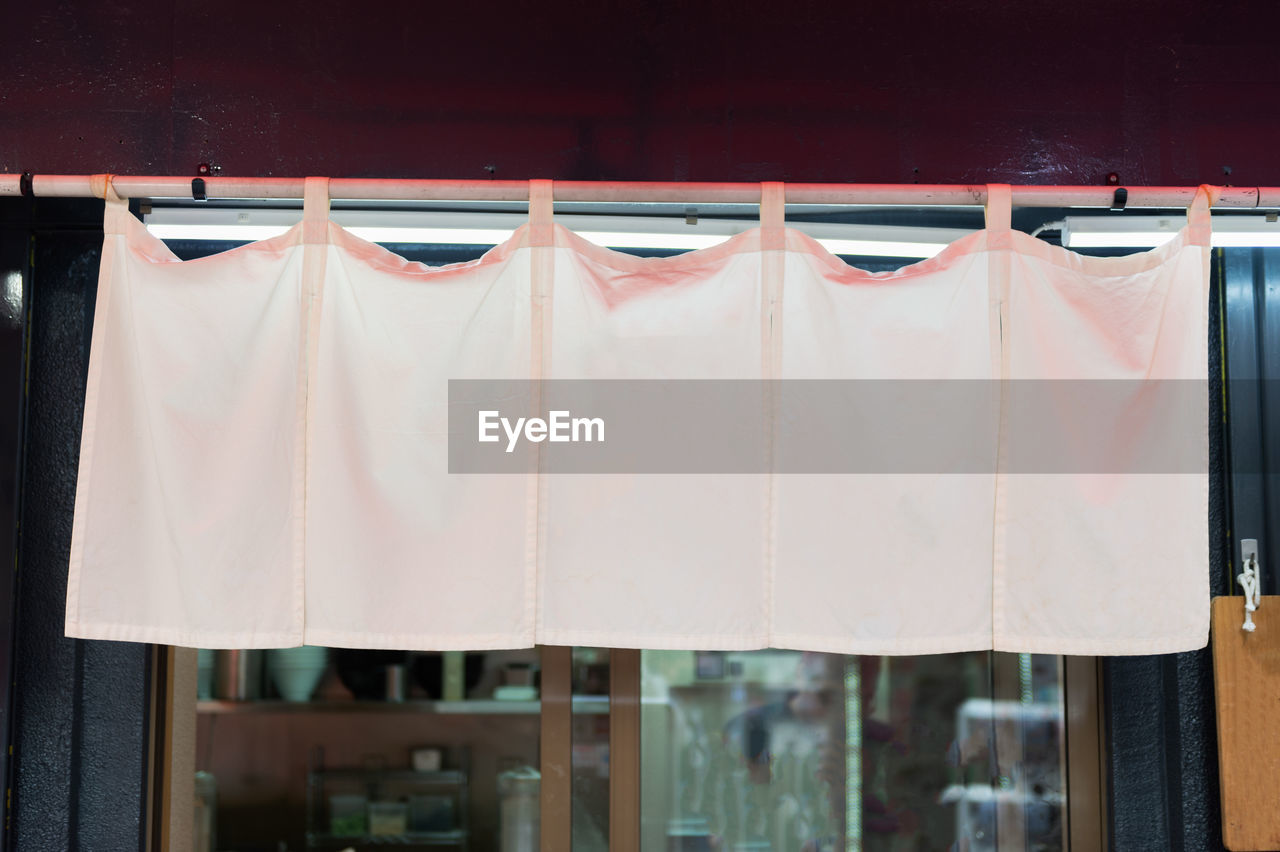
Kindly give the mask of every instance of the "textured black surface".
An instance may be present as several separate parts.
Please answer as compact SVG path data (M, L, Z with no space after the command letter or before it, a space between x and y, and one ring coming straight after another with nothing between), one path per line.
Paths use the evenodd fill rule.
M1280 248L1239 249L1225 253L1223 268L1228 344L1225 354L1229 393L1228 461L1232 470L1231 490L1228 494L1233 542L1229 551L1238 564L1241 538L1258 541L1263 595L1280 594L1280 579L1273 567L1280 527L1280 454L1275 438L1280 422ZM1237 584L1230 583L1234 593L1240 592Z
M1067 3L1008 0L895 0L888 2L701 3L660 0L633 3L584 0L426 3L416 0L353 3L342 0L142 0L96 3L45 0L0 31L0 172L194 174L199 162L220 163L228 175L659 180L767 180L889 182L1101 183L1112 170L1127 184L1280 184L1275 111L1259 107L1280 101L1280 65L1268 61L1280 12L1275 0L1077 0Z
M29 239L24 227L8 227L10 216L21 216L23 212L12 205L0 209L0 261L0 280L4 286L0 301L0 565L15 565L18 528L19 477L23 434L25 387L25 312L29 262ZM12 711L14 671L15 612L17 600L17 574L6 570L0 577L0 744L12 742ZM5 748L0 755L0 790L9 790L11 779L11 758ZM0 849L7 843L7 819L0 822Z
M1174 655L1108 658L1103 665L1104 691L1109 732L1108 779L1112 849L1116 852L1222 850L1212 665L1208 648L1196 652ZM1223 423L1221 323L1219 265L1215 261L1210 306L1209 372L1210 380L1210 435L1209 562L1211 595L1227 594L1228 505Z
M84 202L64 208L68 222L81 217L87 226L84 231L37 230L32 275L26 453L24 459L17 632L12 846L20 850L136 850L142 847L148 662L146 646L127 643L85 642L63 637L68 554L72 521L84 385L101 242L101 203Z

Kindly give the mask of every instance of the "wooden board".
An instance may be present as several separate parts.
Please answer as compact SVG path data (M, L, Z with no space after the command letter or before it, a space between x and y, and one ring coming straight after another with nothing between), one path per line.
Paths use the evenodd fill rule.
M636 649L611 649L610 654L609 784L609 852L639 852L641 830L640 799L641 777L641 702L641 651Z
M1280 849L1280 596L1264 596L1253 618L1257 628L1252 634L1241 629L1244 613L1243 596L1213 598L1211 614L1221 789L1223 843L1234 852Z

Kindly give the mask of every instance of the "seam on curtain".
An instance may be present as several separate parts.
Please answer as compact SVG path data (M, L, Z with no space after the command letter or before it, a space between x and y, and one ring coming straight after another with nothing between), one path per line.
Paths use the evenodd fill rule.
M300 294L305 322L301 324L299 373L302 391L297 406L300 418L296 434L295 463L295 526L293 572L293 593L294 599L293 628L297 633L295 644L305 644L307 640L306 619L306 570L308 502L312 462L311 444L315 389L318 373L319 344L329 244L329 211L328 178L308 177L304 185L303 253Z
M761 364L764 383L766 473L764 486L763 575L761 610L766 647L772 646L775 620L777 485L775 470L779 388L776 381L781 377L781 356L783 341L782 317L786 251L785 210L785 185L780 182L763 182L761 186L760 218L761 280Z
M989 316L988 333L991 347L992 375L998 377L998 420L996 426L996 458L992 520L991 627L988 647L995 648L1004 631L1005 620L1006 544L1007 511L1008 411L1007 391L1010 374L1009 362L1011 329L1009 325L1009 295L1011 268L1011 188L1007 185L988 185L986 214Z
M529 187L529 235L531 272L530 281L530 341L531 417L542 417L542 380L551 374L550 360L555 272L555 231L553 218L554 190L551 180L531 180ZM521 630L530 645L540 642L543 628L545 563L547 544L547 504L549 486L543 474L544 444L540 442L534 446L527 488L525 595L525 623Z
M1200 301L1199 362L1205 365L1209 364L1209 301L1211 293L1212 258L1211 238L1212 228L1210 212L1218 194L1217 188L1202 184L1188 212L1188 235L1199 248L1201 259L1201 279L1202 289ZM1202 457L1206 464L1206 472L1201 478L1200 515L1204 522L1203 528L1206 563L1200 579L1202 586L1201 598L1206 604L1202 610L1202 620L1197 626L1198 643L1188 650L1203 648L1209 641L1211 611L1210 605L1211 595L1209 552L1210 487L1208 467L1211 459L1209 427L1213 414L1210 404L1209 384L1206 380L1204 391L1205 428L1200 431ZM1205 204L1200 208L1201 200Z

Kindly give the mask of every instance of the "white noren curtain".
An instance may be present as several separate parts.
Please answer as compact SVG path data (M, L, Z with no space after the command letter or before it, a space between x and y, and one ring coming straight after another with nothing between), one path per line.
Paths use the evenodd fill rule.
M420 649L517 648L537 643L692 649L793 648L851 653L909 654L988 649L1065 654L1140 654L1194 650L1208 639L1207 392L1208 189L1200 191L1183 232L1161 249L1121 258L1086 258L1010 229L1008 187L991 186L986 226L921 263L874 275L848 265L782 221L782 185L763 185L760 226L712 248L666 258L637 258L596 246L552 222L550 182L532 182L530 223L475 262L427 268L353 236L328 220L327 180L308 179L304 221L282 236L182 263L108 192L70 559L66 627L69 636L213 647L329 646ZM733 437L760 448L759 462L738 470L558 469L539 456L525 469L451 473L451 444L472 438L450 423L450 382L563 380L599 401L626 382L704 382L696 387L759 388L758 413L733 425ZM991 454L989 466L910 466L959 436ZM899 411L874 395L934 384L954 408ZM1120 401L1083 420L1079 397L1110 393ZM1189 431L1190 449L1156 452ZM1096 461L1073 467L1076 450Z

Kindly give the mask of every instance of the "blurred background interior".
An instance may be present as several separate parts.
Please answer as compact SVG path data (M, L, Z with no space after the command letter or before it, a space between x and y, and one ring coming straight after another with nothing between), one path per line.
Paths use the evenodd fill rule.
M747 652L643 651L640 656L640 849L655 852L695 850L1057 850L1066 848L1061 657L980 653L888 658L766 650ZM309 648L274 651L200 651L198 672L196 849L259 852L308 849L451 848L490 852L531 852L538 848L540 663L537 650L436 654ZM572 659L572 819L574 852L607 850L610 783L635 784L635 778L609 779L610 655L606 649L574 648Z

